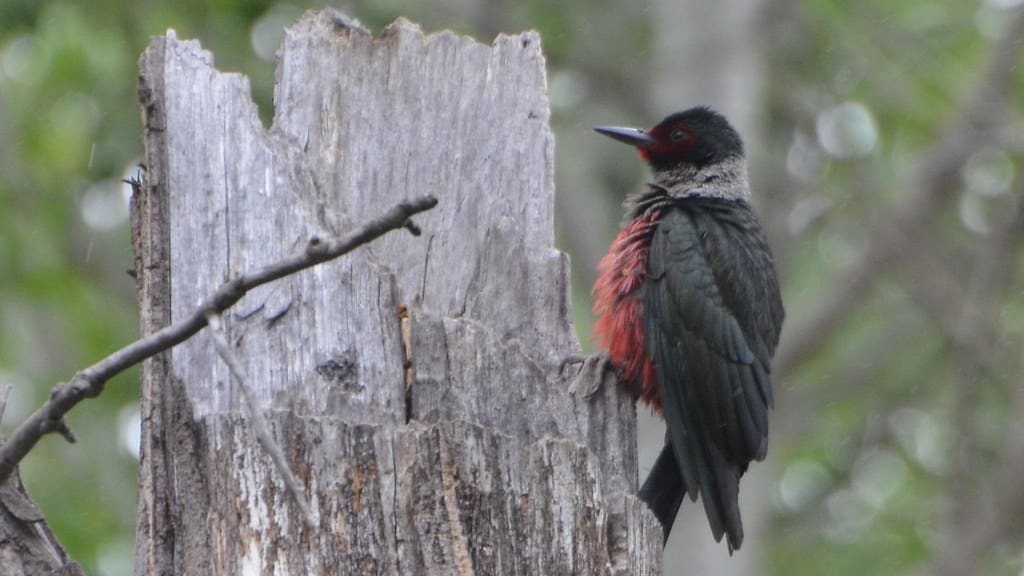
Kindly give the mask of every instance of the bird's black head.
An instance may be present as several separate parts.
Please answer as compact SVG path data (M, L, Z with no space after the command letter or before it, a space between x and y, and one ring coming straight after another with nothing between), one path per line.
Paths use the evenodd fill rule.
M637 147L641 156L656 171L672 169L685 165L700 168L718 163L733 157L744 157L743 145L739 135L723 116L707 107L696 107L668 116L648 131L633 128L597 127L597 131L615 139Z

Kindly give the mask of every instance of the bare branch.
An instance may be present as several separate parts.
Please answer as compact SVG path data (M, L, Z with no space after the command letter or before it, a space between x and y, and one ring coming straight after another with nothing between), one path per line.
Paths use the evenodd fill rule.
M63 418L76 405L84 399L98 396L109 379L131 367L190 338L205 326L209 315L221 313L236 303L251 289L321 263L334 259L395 229L407 226L411 217L434 207L438 201L430 195L397 204L380 217L365 224L342 238L324 240L317 237L310 238L304 250L249 274L242 275L223 284L188 317L128 345L76 374L69 383L57 385L51 393L50 398L16 429L9 440L0 449L0 485L7 480L17 465L45 434L66 429Z
M1001 118L1005 117L1007 88L1018 63L1017 57L1024 34L1024 10L1018 10L1009 23L1004 34L993 47L988 66L981 77L974 83L979 87L962 107L958 118L949 126L940 140L927 151L913 173L908 186L912 192L908 200L892 211L892 218L880 225L861 256L834 285L828 296L805 317L795 318L784 333L782 345L775 359L775 371L783 378L801 362L825 346L846 320L860 305L874 283L875 278L893 263L902 247L904 236L916 236L935 220L935 216L957 189L958 174L969 156L981 146L995 137Z
M240 361L234 353L222 328L219 314L211 313L206 318L217 351L228 366L239 386L248 408L252 427L259 443L266 451L281 475L288 490L298 506L308 527L315 528L316 522L297 479L288 465L282 449L269 432L269 426L248 384L248 378Z

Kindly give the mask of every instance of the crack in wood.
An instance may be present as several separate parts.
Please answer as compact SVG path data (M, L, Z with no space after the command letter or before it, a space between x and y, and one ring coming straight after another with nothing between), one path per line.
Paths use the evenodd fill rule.
M405 421L408 422L412 416L412 388L415 381L415 375L413 358L412 329L411 320L408 308L404 305L400 305L399 310L399 314L403 347L403 365L405 380Z

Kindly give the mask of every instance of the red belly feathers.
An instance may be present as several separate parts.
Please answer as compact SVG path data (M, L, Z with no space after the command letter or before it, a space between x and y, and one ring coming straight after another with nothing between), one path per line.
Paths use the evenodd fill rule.
M598 319L594 327L594 334L599 346L607 351L613 363L623 371L627 384L638 399L648 404L657 414L662 408L657 386L655 367L645 353L643 328L643 296L638 290L647 278L647 262L651 237L659 221L660 214L655 213L643 217L632 222L622 230L598 266L599 277L593 288L594 305L593 310Z

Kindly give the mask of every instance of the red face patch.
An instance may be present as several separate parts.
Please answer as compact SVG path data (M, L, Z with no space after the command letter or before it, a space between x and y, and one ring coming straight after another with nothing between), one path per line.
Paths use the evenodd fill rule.
M639 149L639 154L644 161L650 163L654 157L661 160L674 159L682 160L692 153L697 142L697 138L691 129L683 122L679 120L660 124L650 129L648 133L656 142L653 146Z

